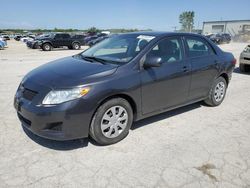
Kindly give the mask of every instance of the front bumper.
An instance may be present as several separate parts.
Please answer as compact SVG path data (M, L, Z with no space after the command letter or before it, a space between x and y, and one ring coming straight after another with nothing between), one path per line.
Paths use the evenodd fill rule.
M248 61L248 59L240 59L240 64L245 64L250 65L250 57Z
M91 121L92 116L94 112L94 107L86 100L81 98L63 103L58 105L48 106L39 105L35 105L34 102L39 95L34 97L34 99L30 100L25 99L20 93L19 89L14 99L14 106L17 112L18 117L24 127L35 134L42 137L54 140L69 140L81 138L88 137L89 132L89 128Z

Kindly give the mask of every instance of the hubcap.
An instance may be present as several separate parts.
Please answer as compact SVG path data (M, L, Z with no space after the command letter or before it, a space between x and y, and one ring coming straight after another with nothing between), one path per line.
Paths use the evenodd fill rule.
M127 125L128 121L128 114L126 110L126 109L121 106L114 106L110 108L104 113L104 114L101 121L101 129L104 136L108 138L114 138L118 136L123 132Z
M45 49L48 50L50 49L49 45L45 45Z
M216 85L214 93L214 97L216 102L220 102L223 98L225 94L225 86L224 82L220 82Z
M75 49L79 49L79 45L77 44L75 44Z

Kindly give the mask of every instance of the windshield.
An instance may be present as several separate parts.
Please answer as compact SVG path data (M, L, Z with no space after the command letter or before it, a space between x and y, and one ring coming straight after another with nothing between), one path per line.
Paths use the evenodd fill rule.
M94 46L83 52L81 55L86 57L93 57L101 59L106 61L112 63L120 64L129 62L132 59L142 50L145 48L145 47L149 42L150 41L155 38L154 36L134 34L125 34L121 35L118 35L108 38Z

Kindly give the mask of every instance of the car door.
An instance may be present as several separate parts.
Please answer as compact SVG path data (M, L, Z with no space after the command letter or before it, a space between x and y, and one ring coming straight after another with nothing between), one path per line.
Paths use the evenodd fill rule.
M55 48L56 47L60 47L61 46L62 34L55 34L53 42Z
M61 46L71 46L72 44L71 45L72 40L70 35L68 34L64 34L62 35Z
M151 113L173 107L187 102L188 93L190 84L190 80L191 76L189 71L191 66L185 61L183 50L183 45L181 37L168 37L160 41L147 53L146 58L154 57L160 57L162 60L162 65L159 67L144 68L141 72L141 79L142 87L141 85L142 107L142 113L145 114Z
M211 87L211 85L214 79L218 73L218 59L214 50L210 44L204 39L200 37L186 36L185 39L186 49L188 57L188 61L190 62L192 69L191 83L189 95L189 100L193 100L203 98L207 96L209 91Z

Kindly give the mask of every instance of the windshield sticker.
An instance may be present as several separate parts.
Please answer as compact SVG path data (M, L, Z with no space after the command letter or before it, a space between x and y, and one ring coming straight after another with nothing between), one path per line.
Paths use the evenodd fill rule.
M154 36L144 35L140 35L136 38L145 40L150 41L155 38Z

